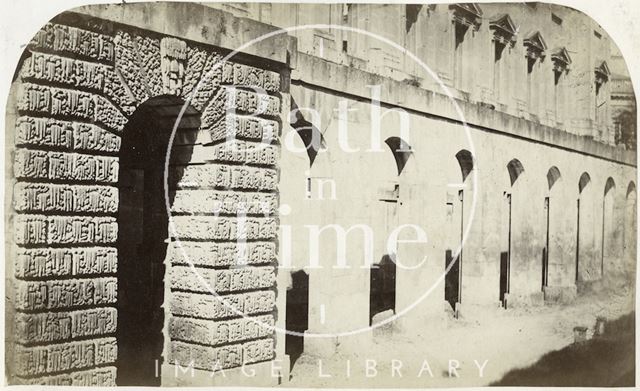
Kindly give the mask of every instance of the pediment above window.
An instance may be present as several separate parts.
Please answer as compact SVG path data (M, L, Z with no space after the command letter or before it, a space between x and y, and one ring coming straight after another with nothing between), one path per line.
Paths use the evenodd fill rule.
M481 8L477 5L473 3L460 3L456 4L452 4L448 7L452 10L452 22L468 27L473 26L474 30L478 30L482 22L482 16L483 14Z
M523 40L523 44L526 49L526 57L533 59L544 58L547 47L546 43L539 31L537 31L531 34L530 34Z
M508 14L502 14L493 18L490 22L489 26L492 31L494 35L493 40L500 43L507 45L514 46L517 38L518 29L517 28Z
M569 70L569 66L572 62L568 52L564 47L553 49L551 53L551 58L553 65L554 71L559 72L566 72Z

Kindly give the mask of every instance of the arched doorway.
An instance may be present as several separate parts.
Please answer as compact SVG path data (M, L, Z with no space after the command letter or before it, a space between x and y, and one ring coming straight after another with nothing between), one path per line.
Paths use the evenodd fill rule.
M615 211L614 205L615 201L615 181L610 176L607 180L605 185L602 209L602 233L601 241L602 245L601 250L601 258L600 271L601 277L605 277L605 272L607 265L612 265L614 254L615 239L614 235L615 231L614 215Z
M591 177L587 172L584 172L579 179L578 185L579 195L577 199L576 243L575 280L578 282L590 280L592 276L593 238L593 218Z
M630 182L627 188L624 213L624 228L623 249L624 269L627 270L628 278L635 279L635 275L637 255L637 190L634 182Z
M561 178L561 174L559 170L555 165L548 170L547 175L548 192L544 202L544 224L543 228L545 233L543 250L542 255L542 271L541 286L543 291L549 284L549 274L551 254L551 238L554 236L552 230L555 230L557 226L557 222L551 217L557 215L554 210L552 214L552 208L561 207L561 205L552 205L552 199L555 199L558 189L557 183ZM560 255L552 254L556 257Z
M459 175L450 182L460 184L460 189L453 188L453 193L447 193L447 236L448 240L445 251L445 270L448 270L445 279L444 290L445 288L445 301L447 301L457 316L457 308L456 304L462 302L462 250L461 246L465 224L465 201L467 193L465 193L471 181L467 180L474 167L474 160L472 154L467 150L460 150L455 156L459 165Z
M390 158L386 166L388 175L381 175L379 179L378 198L382 214L381 218L382 222L373 229L379 228L378 233L379 239L386 241L390 234L398 225L399 205L401 186L399 179L412 153L411 146L401 138L396 136L387 138L385 142L389 148L395 162L395 172L390 169ZM371 265L370 274L370 301L369 312L370 324L373 324L373 317L377 314L389 310L396 312L396 267L395 260L397 253L384 246L385 253Z
M164 183L164 168L171 133L184 103L181 99L171 96L161 96L149 100L138 108L123 131L119 168L119 209L118 214L119 232L117 245L119 257L118 274L118 330L117 334L118 350L118 385L160 385L160 369L162 364L164 313L162 306L165 299L164 294L165 261L169 239ZM178 123L178 129L171 153L171 160L177 163L190 160L199 124L200 113L189 107ZM172 201L170 192L169 205Z
M524 172L524 168L521 162L517 159L512 159L507 165L507 169L509 176L509 187L503 192L503 205L501 217L502 218L501 227L501 241L500 264L499 293L499 299L503 308L507 308L507 300L510 289L510 277L512 246L513 207L513 195L516 183Z

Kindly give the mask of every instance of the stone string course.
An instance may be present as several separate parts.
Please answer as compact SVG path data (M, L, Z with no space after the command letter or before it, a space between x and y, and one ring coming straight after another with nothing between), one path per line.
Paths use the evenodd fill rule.
M47 23L27 45L28 55L18 72L13 167L14 173L11 259L12 321L10 383L47 385L116 386L118 267L117 236L119 152L129 118L140 104L162 94L176 94L202 114L200 129L180 129L175 144L184 146L185 153L176 152L169 179L174 199L171 209L179 241L168 244L165 280L172 292L165 299L168 339L165 361L172 363L194 361L195 367L212 370L218 362L224 369L273 359L275 352L274 326L276 306L275 269L277 245L278 171L281 100L279 94L282 83L278 73L243 64L219 61L224 57L216 49L137 30L109 26L90 31L72 22ZM190 267L192 263L220 297L203 288ZM248 242L235 243L237 238L247 238ZM240 208L248 217L236 216Z

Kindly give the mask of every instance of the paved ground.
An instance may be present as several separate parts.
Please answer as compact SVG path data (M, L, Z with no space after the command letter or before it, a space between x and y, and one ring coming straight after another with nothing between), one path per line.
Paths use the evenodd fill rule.
M624 283L615 290L583 293L572 305L549 305L534 308L502 310L498 309L460 319L448 318L446 326L437 331L431 329L428 334L417 332L413 335L401 335L390 328L375 332L373 344L364 347L358 355L349 356L339 355L322 360L322 376L320 376L319 359L303 353L294 366L289 387L429 387L481 386L499 381L511 370L531 366L546 353L566 347L574 341L573 328L577 325L589 326L588 337L592 335L597 315L612 320L634 311L633 286ZM452 366L459 366L458 377L449 375L449 360L456 360L459 365L452 361ZM369 359L369 371L365 370ZM484 369L481 377L479 367Z

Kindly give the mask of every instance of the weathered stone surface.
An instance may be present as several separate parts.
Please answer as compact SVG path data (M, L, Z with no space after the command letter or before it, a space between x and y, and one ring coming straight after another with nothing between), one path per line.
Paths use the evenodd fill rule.
M95 365L101 365L115 362L117 358L117 342L115 338L108 338L104 339L100 339L95 341L95 347L96 351L95 356Z
M16 150L15 155L14 171L16 178L43 179L100 182L106 182L110 183L117 182L119 166L117 157L101 156L62 152L50 152L35 150L30 150L21 148Z
M115 333L117 322L117 309L110 307L67 312L23 313L17 313L15 323L15 338L20 343L38 343L53 342L73 338L96 336L106 334Z
M23 83L18 91L18 99L17 106L19 111L57 116L71 117L86 121L99 123L115 131L121 131L127 121L123 113L110 102L100 95L87 92L40 85L29 83Z
M278 97L253 91L242 90L234 87L224 87L219 90L203 111L201 120L202 122L202 127L208 129L219 120L225 116L240 113L255 116L278 117L280 114L280 100Z
M117 238L117 226L116 219L111 217L67 216L18 215L17 215L15 219L15 239L17 244L63 244L114 243Z
M184 166L171 167L169 183L180 188L188 188L211 187L223 188L235 190L276 190L278 181L278 175L276 170L263 168L235 166L227 166L216 164L208 164L204 165Z
M235 64L227 62L223 63L222 83L239 87L254 87L261 88L269 92L277 92L280 88L280 76L278 73L242 64Z
M22 376L29 376L57 372L88 368L96 364L114 362L115 356L107 356L97 357L101 348L103 351L105 346L115 346L115 338L105 338L94 340L73 342L69 342L45 346L25 347L21 345L17 345L16 352L16 367L17 375ZM107 359L107 361L97 361Z
M20 248L16 249L15 264L15 276L19 278L31 278L73 276L96 274L115 274L117 270L117 248L103 247L91 247L89 248L34 248L30 249Z
M242 139L260 141L265 144L270 144L276 141L280 131L279 123L275 121L258 117L238 114L229 114L219 118L215 121L201 128L208 130L212 141Z
M279 158L279 146L262 143L253 143L240 140L236 140L211 146L203 146L205 159L209 161L240 163L250 165L274 166Z
M44 151L21 149L16 149L14 156L14 176L17 178L44 179L48 179L49 163L49 159L48 152Z
M126 82L119 70L113 68L106 71L104 83L103 92L106 97L117 105L125 114L130 116L135 110L137 106L136 98L131 91L126 86Z
M273 315L266 315L249 318L241 318L224 321L216 321L175 317L171 317L169 323L169 333L172 340L178 340L214 346L222 344L237 342L265 337L273 333L274 319Z
M49 152L49 179L60 179L78 181L107 182L117 182L119 166L118 158L114 157L85 155L84 154L57 152Z
M243 315L252 315L266 313L273 311L275 307L275 292L270 290L236 294L220 296L209 294L203 294L183 292L173 292L171 302L171 313L177 315L190 316L207 319L217 319Z
M107 66L99 63L94 63L61 56L35 52L32 52L30 57L26 60L21 73L22 79L41 81L39 82L62 84L81 89L89 89L98 91L102 91Z
M241 218L229 217L205 216L172 216L173 228L170 232L173 237L184 239L202 239L225 240L247 239L250 240L275 238L277 233L277 221L275 218L263 217L245 217Z
M172 264L192 264L200 266L216 267L238 265L243 263L251 265L271 263L275 263L276 259L276 247L275 242L252 242L241 244L233 242L211 243L179 241L181 242L171 242L167 252Z
M219 53L212 52L208 49L204 49L197 47L189 46L188 50L186 71L183 90L183 96L189 101L192 106L201 111L219 88L222 70L221 63L217 63L222 57Z
M120 136L111 133L95 125L83 123L64 121L48 118L41 118L24 116L19 118L16 123L16 133L15 144L18 146L25 146L48 147L91 151L110 152L118 152L120 147L121 141Z
M79 386L83 387L88 386L100 386L105 387L116 386L116 367L101 367L92 369L57 375L43 377L22 379L18 379L20 384L29 385L65 386Z
M170 274L170 278L171 288L196 292L211 292L211 290L217 293L262 289L273 287L275 283L275 271L274 267L246 267L234 269L226 269L220 270L196 268L195 273L190 266L172 266Z
M51 23L47 23L42 29L38 31L32 40L29 44L29 48L34 49L44 49L57 52L69 54L95 60L109 62L113 61L114 55L114 47L112 38L109 36L88 31L77 28Z
M116 219L111 217L90 217L68 216L51 216L47 218L48 236L48 243L114 243L117 238L117 226Z
M158 39L136 35L123 31L118 31L114 39L115 49L115 69L121 76L124 83L135 99L139 104L151 97L161 95L162 91L160 43Z
M16 129L15 144L19 146L27 145L34 146L57 147L68 149L73 148L73 127L71 122L58 120L47 118L39 118L23 116L18 118L16 122Z
M116 302L117 298L117 280L114 276L97 278L62 280L36 281L14 281L16 298L15 307L19 310L29 310L60 309L73 307L103 304L112 304Z
M118 189L115 187L103 186L60 185L54 184L18 182L14 188L14 206L17 211L30 212L82 212L113 213L117 212L118 204Z
M242 345L230 345L219 347L211 347L191 344L178 341L172 341L170 345L170 353L169 362L172 364L179 364L184 367L191 365L195 368L206 369L206 370L221 369L236 367L242 365Z
M274 347L274 339L269 338L265 339L248 342L243 345L243 363L247 364L270 360L275 356Z
M229 214L237 215L240 212L248 214L257 214L270 215L275 214L278 206L278 199L276 194L270 193L246 192L235 192L212 190L194 190L178 190L172 193L173 201L171 207L171 211L175 213L206 213Z

